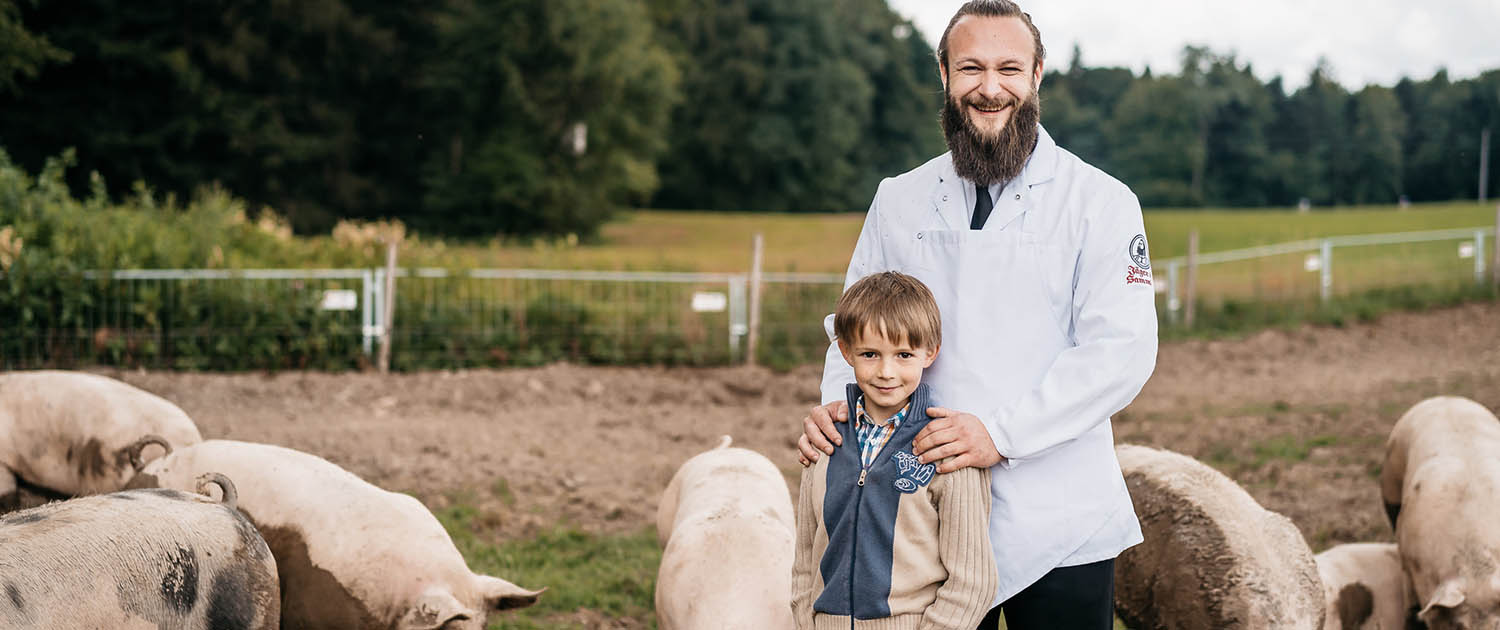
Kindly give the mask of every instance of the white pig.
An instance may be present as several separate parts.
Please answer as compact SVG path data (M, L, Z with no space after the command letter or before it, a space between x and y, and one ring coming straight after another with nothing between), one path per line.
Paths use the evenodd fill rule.
M1201 462L1178 453L1133 445L1118 445L1116 451L1144 536L1144 542L1121 553L1115 564L1115 599L1117 615L1132 628L1156 628L1166 630L1318 630L1324 624L1324 603L1314 557L1296 526L1288 518L1263 508L1233 480Z
M1434 397L1418 403L1399 419L1388 438L1385 462L1381 474L1381 492L1393 525L1404 568L1421 609L1417 617L1433 629L1500 630L1500 530L1493 522L1500 503L1500 419L1475 401L1457 397Z
M791 579L795 537L794 515L787 484L780 471L764 455L742 448L728 448L732 438L725 435L718 447L690 458L678 469L663 495L657 514L658 540L664 549L656 584L655 608L661 630L777 630L794 628L790 609Z
M137 470L131 459L140 457L142 447L150 443L179 448L203 441L195 424L180 408L153 394L109 378L87 373L59 371L23 371L0 374L0 511L17 507L18 479L35 486L69 496L112 492L123 488Z
M532 605L542 591L527 590L500 578L473 574L439 521L414 497L382 490L320 457L278 446L223 440L210 440L175 452L149 463L129 485L136 487L184 488L205 470L221 471L237 480L240 509L262 533L277 561L282 587L282 630L481 630L492 612Z

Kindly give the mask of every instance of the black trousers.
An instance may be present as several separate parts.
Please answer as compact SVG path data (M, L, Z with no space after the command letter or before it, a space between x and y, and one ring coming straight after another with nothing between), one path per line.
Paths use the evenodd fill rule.
M1036 582L989 611L977 630L997 630L1002 611L1009 630L1111 630L1113 626L1113 559L1088 564L1056 568Z

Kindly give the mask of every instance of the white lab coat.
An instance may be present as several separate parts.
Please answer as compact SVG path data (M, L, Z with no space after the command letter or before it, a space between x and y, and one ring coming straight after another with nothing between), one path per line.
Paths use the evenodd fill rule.
M1054 568L1110 559L1143 539L1115 455L1109 418L1136 396L1153 371L1157 352L1157 322L1148 260L1145 254L1143 220L1137 199L1126 186L1059 147L1044 130L1023 173L1003 189L983 230L968 230L972 184L959 179L947 154L880 184L851 259L845 286L870 273L894 269L917 277L930 287L942 312L943 344L938 359L924 375L940 405L978 416L1006 461L992 471L991 537L1000 578L995 602L1000 604ZM822 401L842 400L854 373L832 343L825 360ZM824 324L832 338L832 314Z

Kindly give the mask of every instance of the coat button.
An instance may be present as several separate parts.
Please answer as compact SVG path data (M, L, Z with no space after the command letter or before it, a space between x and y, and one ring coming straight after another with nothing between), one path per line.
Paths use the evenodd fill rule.
M948 195L944 195L942 198L942 200L946 202L949 198Z
M923 234L922 232L918 232L915 237L919 240L921 240L923 238Z
M1019 201L1020 199L1021 201L1022 196L1020 193L1017 193L1014 198Z

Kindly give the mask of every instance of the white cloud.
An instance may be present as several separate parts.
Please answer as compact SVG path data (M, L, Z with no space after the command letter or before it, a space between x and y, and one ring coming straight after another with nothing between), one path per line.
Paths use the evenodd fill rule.
M1302 85L1320 57L1328 59L1337 80L1354 90L1370 82L1389 86L1404 76L1423 80L1445 66L1453 78L1469 77L1500 66L1500 39L1495 30L1500 21L1500 0L1447 0L1424 3L1390 0L1264 0L1260 2L1226 2L1222 0L1141 0L1105 3L1094 0L1019 0L1040 28L1053 68L1069 63L1074 42L1080 46L1086 66L1124 66L1139 71L1148 66L1155 72L1177 72L1182 48L1189 44L1205 46L1218 53L1234 52L1242 62L1249 62L1262 80L1281 75L1289 89ZM962 0L890 0L891 7L912 20L933 45Z

